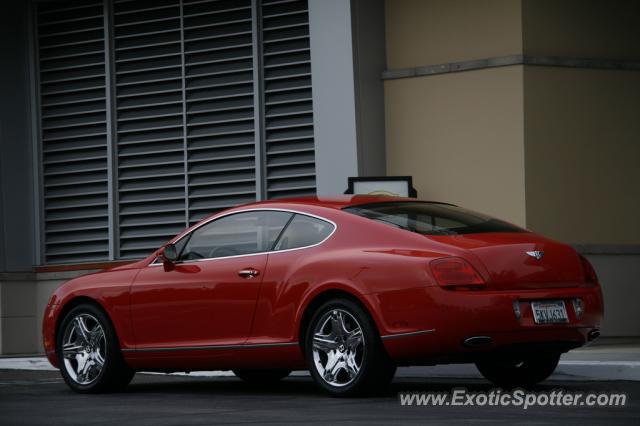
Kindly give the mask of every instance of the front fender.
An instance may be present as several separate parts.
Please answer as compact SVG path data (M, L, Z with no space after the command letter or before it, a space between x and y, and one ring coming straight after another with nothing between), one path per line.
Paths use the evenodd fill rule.
M45 351L49 360L55 367L59 364L55 353L57 329L66 313L79 302L85 300L96 304L102 308L110 319L118 337L121 348L128 348L136 346L131 323L130 312L130 285L139 269L120 269L90 274L75 278L65 283L56 290L47 306L43 320L43 340Z

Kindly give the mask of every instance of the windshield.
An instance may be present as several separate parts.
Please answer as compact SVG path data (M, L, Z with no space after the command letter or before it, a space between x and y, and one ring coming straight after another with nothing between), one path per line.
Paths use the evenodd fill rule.
M380 203L369 204L347 207L345 211L407 230L426 235L452 235L495 232L526 232L525 230L500 220L475 212L451 205L425 202L384 202Z

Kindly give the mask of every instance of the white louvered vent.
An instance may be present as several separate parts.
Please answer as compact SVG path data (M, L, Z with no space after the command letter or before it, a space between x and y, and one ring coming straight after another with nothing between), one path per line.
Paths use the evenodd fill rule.
M49 263L69 263L144 257L182 229L218 210L262 198L315 194L315 172L307 0L133 0L63 1L37 3L38 46L40 78L44 213L44 262Z

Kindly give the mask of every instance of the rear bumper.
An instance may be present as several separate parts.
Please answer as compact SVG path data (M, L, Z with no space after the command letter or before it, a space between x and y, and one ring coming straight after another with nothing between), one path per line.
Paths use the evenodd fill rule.
M492 343L475 347L465 347L461 341L456 342L450 341L442 345L444 339L434 333L430 336L424 335L401 339L384 339L384 345L391 358L400 365L428 365L473 362L488 356L505 355L517 356L526 354L547 352L560 353L583 346L587 341L587 334L592 328L568 328L564 330L555 330L551 332L517 331L506 333L492 333Z
M586 287L501 291L451 291L433 286L369 295L369 303L376 307L379 326L385 347L391 358L400 364L431 364L451 362L468 362L494 353L543 351L563 352L584 345L599 330L603 314L602 296L599 287ZM530 301L545 300L564 300L569 319L569 323L541 325L534 322ZM583 301L584 315L577 319L572 300L579 297ZM517 319L514 309L514 302L520 306L521 318ZM481 337L474 342L467 339Z

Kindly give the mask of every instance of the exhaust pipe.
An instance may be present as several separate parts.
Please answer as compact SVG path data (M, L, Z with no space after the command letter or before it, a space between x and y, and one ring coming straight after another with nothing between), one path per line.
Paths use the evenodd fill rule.
M475 336L467 338L463 341L463 345L469 347L473 347L486 346L492 344L492 338L488 336Z
M594 329L590 331L589 330L587 337L588 341L592 341L599 337L600 335L601 334L599 329Z

